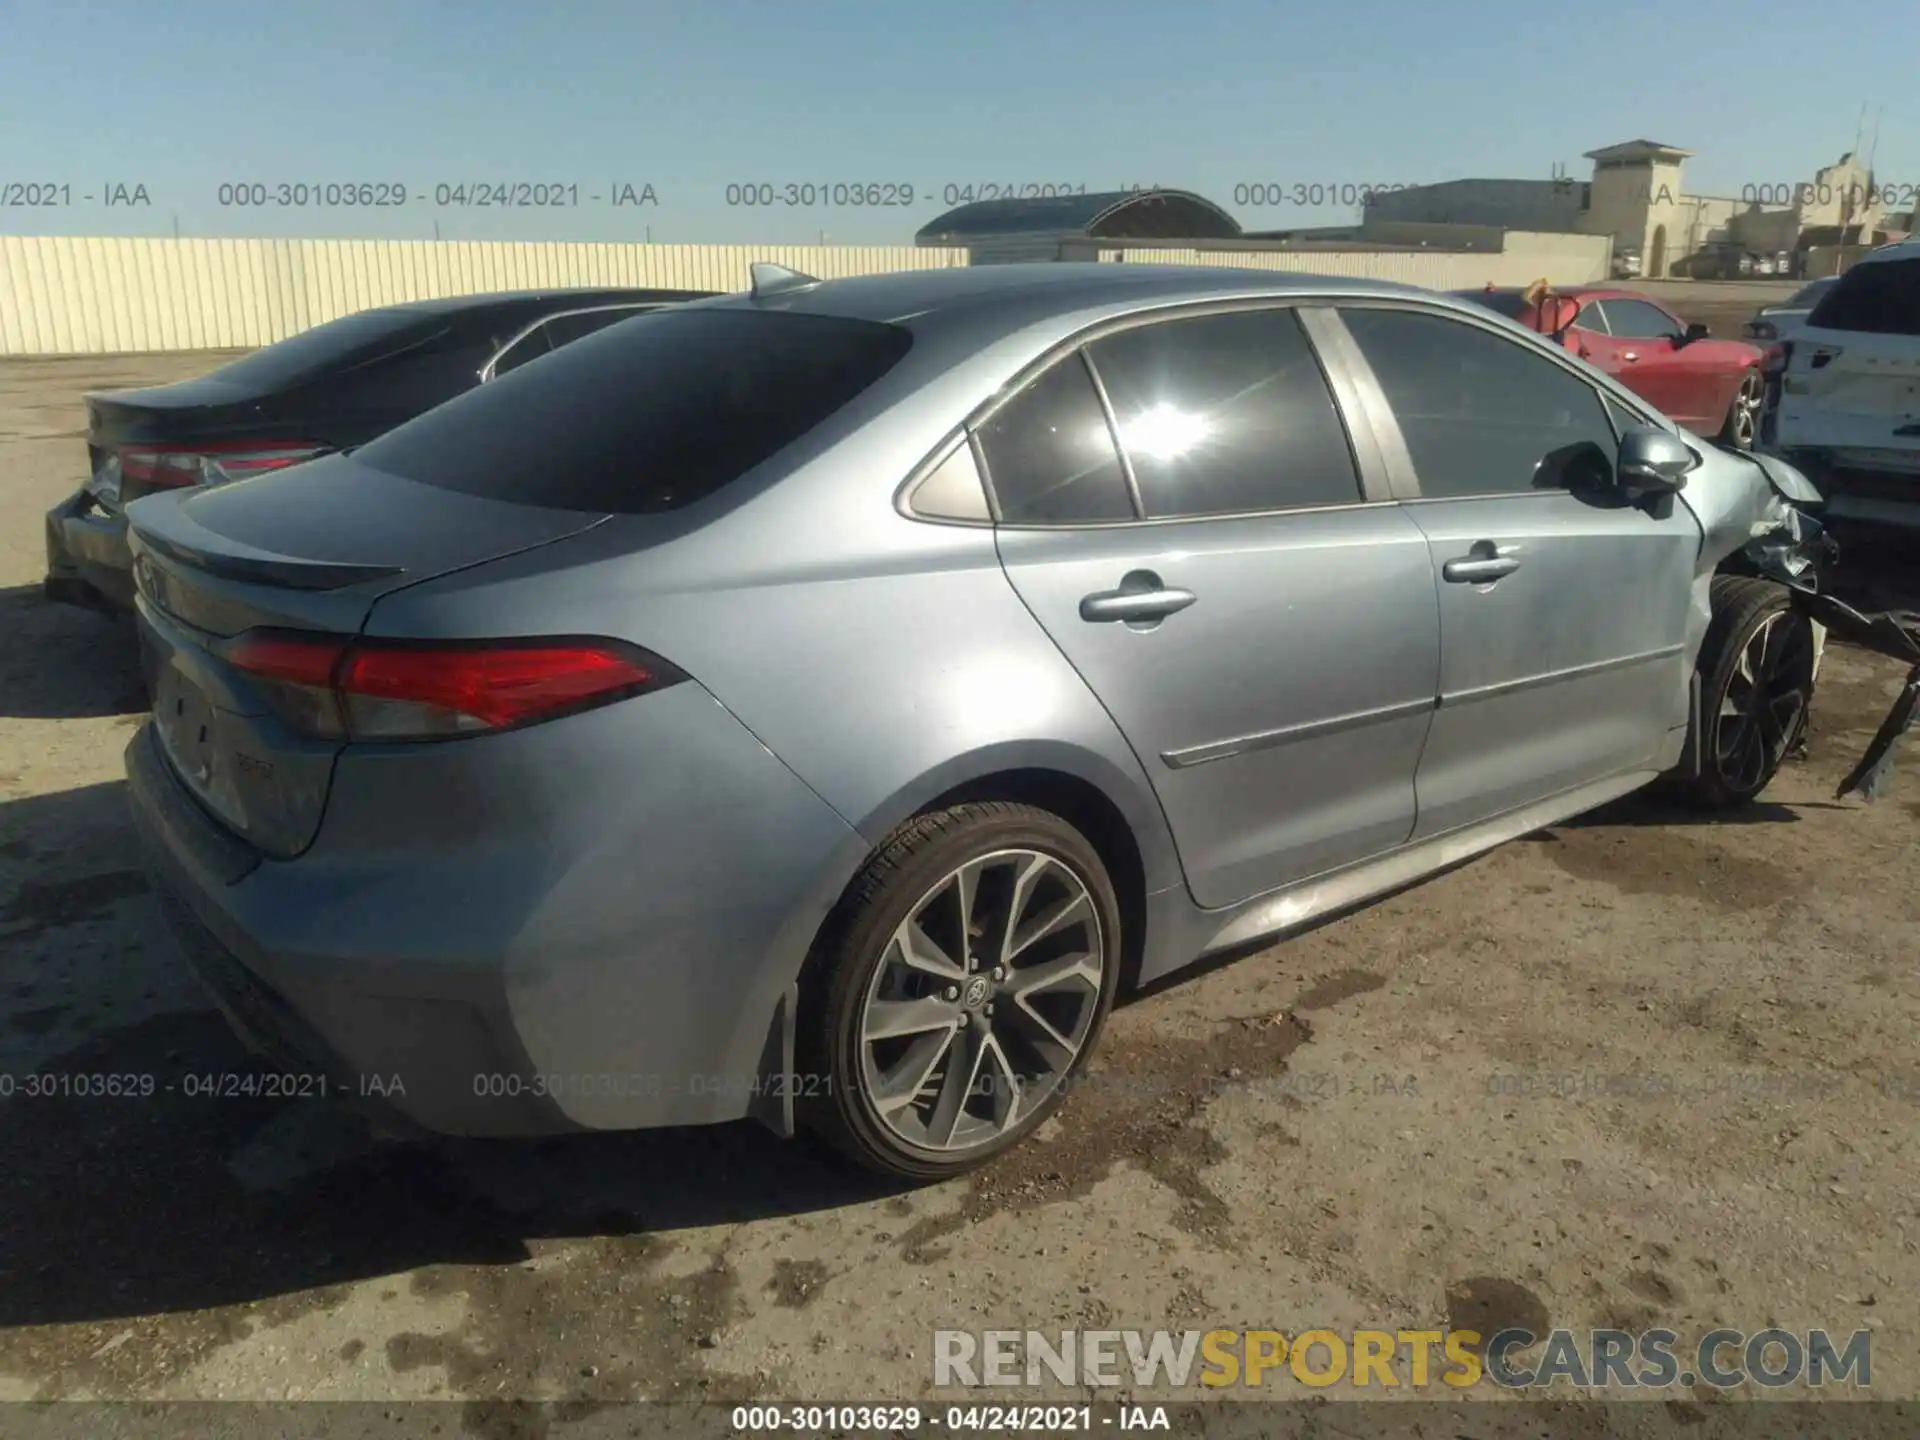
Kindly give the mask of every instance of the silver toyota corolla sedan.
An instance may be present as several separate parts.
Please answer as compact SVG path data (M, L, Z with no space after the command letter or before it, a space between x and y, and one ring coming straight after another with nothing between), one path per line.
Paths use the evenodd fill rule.
M514 1135L758 1119L821 1135L870 1168L923 1179L967 1169L1032 1132L1086 1067L1116 991L1345 907L1659 779L1712 806L1759 792L1803 727L1820 635L1751 564L1758 545L1794 551L1809 485L1784 464L1715 450L1563 351L1472 305L1385 283L1182 267L989 266L826 282L758 266L754 290L619 324L436 409L344 457L131 507L138 601L154 714L127 749L131 788L173 930L239 1032L260 1050L430 1133Z

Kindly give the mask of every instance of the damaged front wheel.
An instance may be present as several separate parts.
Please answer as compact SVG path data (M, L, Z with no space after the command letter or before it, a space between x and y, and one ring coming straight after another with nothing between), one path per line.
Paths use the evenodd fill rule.
M1684 797L1706 808L1728 808L1749 802L1763 790L1805 730L1814 682L1815 644L1811 623L1791 607L1785 588L1772 582L1740 576L1716 576L1711 585L1713 616L1700 652L1701 704L1695 719L1698 772L1678 782Z

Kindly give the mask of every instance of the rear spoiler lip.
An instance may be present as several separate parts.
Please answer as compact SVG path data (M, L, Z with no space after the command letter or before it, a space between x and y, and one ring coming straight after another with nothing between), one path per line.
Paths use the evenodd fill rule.
M214 577L293 590L318 592L344 589L360 583L397 577L406 574L404 566L317 561L253 550L211 549L174 536L162 534L132 518L138 503L129 507L129 546L134 552L136 581L141 577L141 551L147 550ZM174 498L162 495L149 498L164 500Z

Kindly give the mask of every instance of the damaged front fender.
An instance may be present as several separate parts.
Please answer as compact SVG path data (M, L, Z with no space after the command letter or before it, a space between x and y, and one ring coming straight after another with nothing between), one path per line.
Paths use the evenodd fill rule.
M1838 547L1808 508L1821 504L1819 492L1800 470L1774 456L1717 453L1689 480L1682 496L1703 527L1703 578L1717 572L1745 573L1778 582L1788 589L1790 605L1813 626L1817 648L1826 632L1911 667L1895 701L1858 763L1836 788L1836 799L1856 792L1869 803L1881 797L1888 787L1897 742L1913 725L1920 708L1920 639L1891 614L1866 615L1829 594L1829 579L1838 559ZM1727 462L1746 461L1751 471Z

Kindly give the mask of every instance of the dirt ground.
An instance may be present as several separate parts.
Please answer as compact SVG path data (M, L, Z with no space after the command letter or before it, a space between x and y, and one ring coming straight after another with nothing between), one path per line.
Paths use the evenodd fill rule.
M151 1098L0 1098L0 1398L930 1399L936 1328L1221 1327L1670 1326L1689 1342L1711 1327L1873 1330L1873 1395L1920 1396L1920 1062L1919 754L1879 805L1829 799L1896 688L1896 666L1841 646L1829 649L1807 762L1791 764L1759 805L1713 824L1637 799L1516 843L1353 915L1127 1003L1112 1017L1098 1074L1043 1136L976 1178L918 1191L883 1193L749 1126L515 1146L381 1147L324 1102L186 1098L184 1075L255 1070L174 958L130 848L120 758L143 703L127 626L41 601L42 516L83 471L81 391L198 374L209 356L0 362L0 1075L152 1075ZM1915 565L1897 549L1875 559L1883 585ZM1578 1076L1573 1094L1547 1094L1554 1075Z

